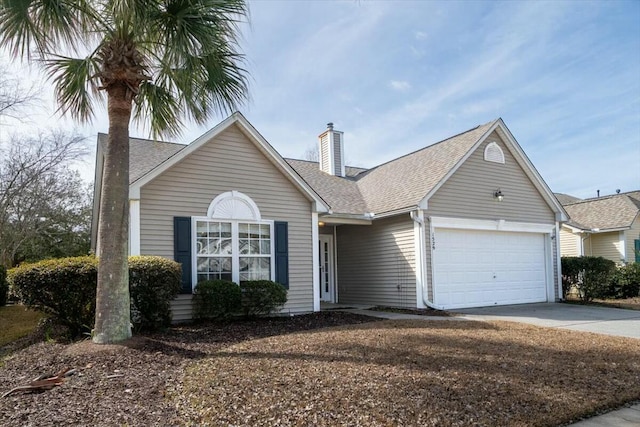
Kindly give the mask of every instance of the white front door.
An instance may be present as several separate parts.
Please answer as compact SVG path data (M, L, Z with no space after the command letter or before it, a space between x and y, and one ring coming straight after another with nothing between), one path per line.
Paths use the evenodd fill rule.
M333 235L321 235L319 237L319 255L320 295L320 300L327 302L335 302L334 277Z

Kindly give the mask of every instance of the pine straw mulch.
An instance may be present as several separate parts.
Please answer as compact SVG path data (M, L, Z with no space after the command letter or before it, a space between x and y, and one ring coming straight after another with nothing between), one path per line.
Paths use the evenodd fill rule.
M126 345L96 346L87 341L71 345L40 343L12 354L0 368L0 393L44 373L52 373L71 366L79 371L62 385L42 393L12 395L0 401L0 425L241 425L325 425L554 426L640 398L640 340L536 327L505 322L475 322L455 320L384 321L340 312L324 312L306 316L219 325L180 327L163 334L131 339Z

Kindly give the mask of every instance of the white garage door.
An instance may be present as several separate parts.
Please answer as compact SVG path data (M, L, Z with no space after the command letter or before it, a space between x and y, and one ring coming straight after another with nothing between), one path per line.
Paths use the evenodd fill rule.
M435 303L446 308L458 308L540 302L546 301L546 279L545 242L544 234L488 231L457 230L440 228L435 230L434 271L435 293Z

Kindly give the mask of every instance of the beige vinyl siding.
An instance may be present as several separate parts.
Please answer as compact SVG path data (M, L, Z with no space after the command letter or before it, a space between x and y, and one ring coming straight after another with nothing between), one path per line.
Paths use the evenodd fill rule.
M622 247L620 241L620 233L617 231L614 232L591 234L590 241L590 245L591 253L587 253L587 255L600 256L613 261L617 263L621 263L622 253L621 251Z
M561 227L560 230L560 237L561 255L565 257L573 257L580 256L580 235L574 234L566 229Z
M485 140L428 201L426 215L481 219L503 219L509 221L555 224L555 214L516 161L495 131ZM484 148L491 142L496 142L504 152L505 164L484 161ZM492 195L499 188L505 196L501 203Z
M173 259L173 217L178 216L206 216L209 203L220 194L235 189L252 198L257 205L264 220L287 221L289 237L289 269L290 287L285 312L313 311L311 217L311 203L258 149L235 125L225 131L142 188L140 205L141 253L162 256ZM176 320L186 320L178 317L178 311L185 316L189 312L185 296L176 302Z
M416 307L415 259L413 222L408 214L374 221L371 226L341 225L337 229L338 275L338 298L340 303L381 305L403 307Z
M626 253L626 262L635 262L636 258L634 240L640 239L640 215L636 217L636 218L632 224L631 229L624 231L625 235Z
M341 134L336 132L333 134L334 138L333 146L334 152L334 157L335 175L342 176L342 163L343 165L341 146Z

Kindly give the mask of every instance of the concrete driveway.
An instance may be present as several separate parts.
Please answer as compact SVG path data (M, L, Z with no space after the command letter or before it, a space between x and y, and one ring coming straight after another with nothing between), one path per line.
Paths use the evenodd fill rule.
M454 310L471 319L490 320L500 320L520 322L541 326L591 332L603 334L635 338L640 339L640 311L559 303L542 303L538 304L529 304Z

